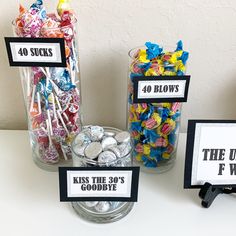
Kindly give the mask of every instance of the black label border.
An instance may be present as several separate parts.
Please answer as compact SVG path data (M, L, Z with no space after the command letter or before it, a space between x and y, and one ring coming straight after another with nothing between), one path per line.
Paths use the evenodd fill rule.
M66 202L87 201L112 201L131 202L137 202L138 198L139 175L140 169L139 167L138 167L59 167L59 181L60 197L60 201L62 202ZM88 171L92 170L99 171L99 170L104 171L110 171L114 170L114 171L118 170L125 171L132 171L131 195L131 196L127 198L125 197L68 197L67 192L67 187L68 189L67 182L67 171L74 171Z
M65 43L63 38L32 38L14 37L4 37L9 61L9 65L12 67L66 67L66 62L65 47ZM54 62L23 62L17 62L13 61L12 52L11 53L10 43L12 42L39 43L58 43L60 44L61 58L61 62L58 63Z
M204 185L193 185L191 184L192 178L192 172L193 156L194 146L195 136L196 124L201 123L211 123L215 124L220 123L220 124L224 123L228 124L231 123L235 124L236 122L236 120L188 120L187 138L186 145L185 161L184 178L184 189L195 189L200 188ZM236 187L236 184L222 184L220 185L215 185L213 186L223 188L228 187Z
M138 76L133 78L133 103L151 103L170 102L187 102L188 92L189 89L190 75L185 75L181 76ZM183 98L169 98L145 98L139 99L138 96L138 85L139 81L152 81L155 80L160 80L164 81L175 80L182 80L186 81L184 96Z

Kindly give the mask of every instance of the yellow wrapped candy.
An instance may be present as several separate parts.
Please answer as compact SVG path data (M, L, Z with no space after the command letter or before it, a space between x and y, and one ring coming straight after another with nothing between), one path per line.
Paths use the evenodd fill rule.
M160 103L158 104L161 108L162 107L166 108L171 109L172 104L170 103Z
M164 152L162 156L164 159L169 159L170 158L170 154L166 152Z
M165 121L165 122L169 124L173 129L175 129L176 123L175 121L169 118Z
M162 121L162 119L158 113L154 113L152 116L152 117L156 122L158 127L161 123Z
M158 113L153 113L151 117L147 120L142 121L142 127L145 127L147 129L154 129L154 128L159 126L161 123L162 119Z
M158 74L153 68L149 68L144 74L146 75L144 76L157 76Z
M131 122L135 122L139 121L139 120L136 113L135 112L131 112L133 113L130 113L129 120Z
M175 76L176 74L176 72L172 71L166 71L162 74L165 76Z
M151 149L150 151L151 147L149 145L145 144L143 146L143 153L144 155L148 155L149 157L150 153Z
M183 50L179 50L173 53L175 54L177 58L180 58L182 56L183 52Z
M71 144L71 143L73 140L75 136L75 134L69 134L66 139L67 140L65 140L67 144Z
M168 61L170 64L175 64L177 61L177 57L176 53L169 53L171 57L170 58Z
M160 65L162 66L159 66L159 75L163 75L165 71L165 70L164 66Z
M175 69L176 71L180 71L185 72L186 68L181 60L180 60L178 61L177 61L175 65Z
M159 135L164 135L162 136L168 135L174 130L176 126L176 122L173 120L169 118L167 118L165 122L160 126L157 129Z
M147 55L146 50L142 49L140 49L138 56L139 61L143 63L147 63L151 61L148 59L147 60Z
M148 108L145 104L145 106L141 104L135 104L136 108L136 110L135 111L140 114L145 112Z
M135 157L137 161L140 161L138 162L142 161L142 154L137 154Z
M132 131L131 133L131 137L136 140L139 140L140 138L140 133L137 131Z
M131 105L130 106L130 110L132 113L136 112L136 107L135 106L137 105L133 104Z

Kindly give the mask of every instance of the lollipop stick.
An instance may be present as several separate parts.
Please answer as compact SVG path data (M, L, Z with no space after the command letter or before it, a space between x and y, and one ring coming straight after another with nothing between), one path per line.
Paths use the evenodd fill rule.
M50 78L50 72L48 67L45 67L46 72L46 76L49 80Z
M56 84L50 79L49 80L51 83L56 94L58 95L59 94L59 90Z
M75 90L78 96L80 96L80 94L78 88L76 86Z
M40 68L42 72L43 72L46 77L46 87L48 87L48 82L50 81L48 81L50 77L49 68L45 68L45 71L41 66Z
M37 92L37 96L38 108L39 113L40 115L42 111L41 108L41 99L40 94L41 93Z
M52 142L50 133L49 122L50 121L46 120L47 131L49 140L49 145L52 146Z
M28 77L27 66L26 68L22 70L23 76L27 78Z
M31 98L30 111L30 113L33 109L34 101L35 95L36 85L33 85L33 89Z
M46 88L48 88L48 85L49 81L48 77L46 77Z
M76 71L79 72L78 64L77 57L74 45L74 40L72 40L72 50L75 61Z
M45 72L46 78L46 88L48 88L49 78L49 70L48 72L47 68L45 68L46 74Z
M29 98L30 94L30 76L29 69L26 68L27 72L26 71L27 77L27 95Z
M46 133L48 133L48 131L43 127L40 128Z
M62 110L59 100L57 96L55 96L58 107L61 112Z
M52 125L51 120L49 109L47 109L48 122L49 126L50 135L53 135L52 129Z
M75 75L73 69L73 63L71 57L69 57L70 68L71 80L72 84L76 83L75 82Z
M69 135L68 129L67 128L62 117L60 113L60 111L57 111L58 116L62 124L68 135Z
M62 143L61 145L61 149L65 160L69 160L68 159L63 147L62 148Z
M43 67L40 67L41 71L43 72L46 77L47 75L47 74L45 70L44 71Z
M63 112L62 114L65 118L68 122L69 120L69 119L67 115Z
M54 118L57 122L58 125L58 121L56 113L55 99L53 92L52 95L53 110Z

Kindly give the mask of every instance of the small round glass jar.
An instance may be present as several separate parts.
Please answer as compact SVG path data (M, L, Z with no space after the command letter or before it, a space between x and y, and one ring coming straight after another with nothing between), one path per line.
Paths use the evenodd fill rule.
M134 81L140 77L153 78L158 75L160 80L166 76L179 76L174 71L178 65L174 63L170 64L159 64L158 60L154 58L151 62L141 62L137 58L138 53L147 49L146 47L142 46L130 50L128 54L129 58L128 87L127 128L130 131L132 144L134 148L133 155L134 164L139 166L142 171L150 173L162 173L171 169L174 165L176 158L176 153L178 141L182 104L178 102L168 103L134 103ZM175 52L174 48L169 47L168 51L170 54ZM181 75L184 75L185 71L184 69L183 71Z
M93 202L72 202L72 206L79 216L88 221L99 223L110 223L119 220L124 217L132 210L134 203L132 202L101 201ZM90 144L88 140L82 144L77 142L76 137L72 143L72 150L73 166L76 167L125 167L132 166L132 155L131 157L132 147L130 141L127 143L128 151L122 156L113 161L107 162L100 162L97 160L92 160L88 158L83 155L79 155L76 151L76 146L81 146ZM115 135L122 131L115 128L107 127L103 127L105 132L111 137ZM77 136L84 135L89 126L85 126L82 130Z

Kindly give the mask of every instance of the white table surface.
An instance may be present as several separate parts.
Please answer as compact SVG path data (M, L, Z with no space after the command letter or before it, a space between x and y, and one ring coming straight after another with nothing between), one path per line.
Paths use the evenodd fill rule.
M69 203L61 203L59 199L58 174L44 171L38 168L33 162L31 157L31 153L27 131L0 131L0 161L0 236L7 236L15 235L20 236L75 236L134 235L158 235L162 236L175 235L187 236L204 235L218 235L231 233L235 236L236 212L236 200L235 195L219 195L208 210L201 207L198 195L199 190L183 190L183 177L186 135L181 133L180 137L176 164L173 169L166 173L159 175L141 173L140 177L139 194L139 202L135 204L133 210L123 219L115 223L99 225L87 222L79 218Z

